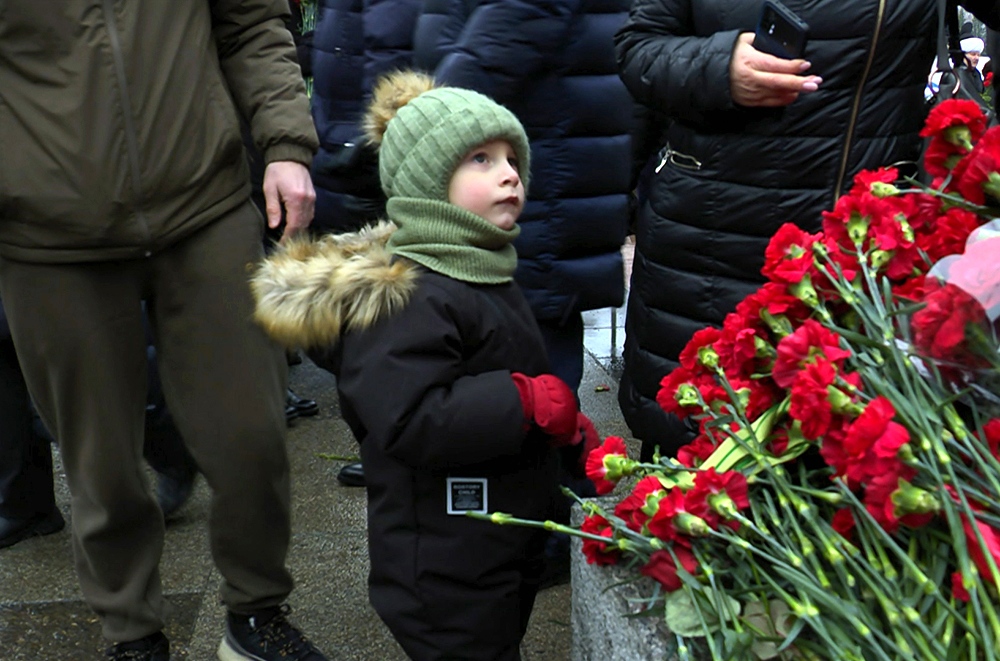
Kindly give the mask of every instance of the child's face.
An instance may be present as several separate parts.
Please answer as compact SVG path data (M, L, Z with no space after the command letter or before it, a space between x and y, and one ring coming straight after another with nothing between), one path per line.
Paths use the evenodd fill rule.
M519 174L519 166L514 150L506 140L494 140L472 149L463 159L450 180L448 195L449 202L478 215L497 227L506 230L512 229L524 205L525 193Z

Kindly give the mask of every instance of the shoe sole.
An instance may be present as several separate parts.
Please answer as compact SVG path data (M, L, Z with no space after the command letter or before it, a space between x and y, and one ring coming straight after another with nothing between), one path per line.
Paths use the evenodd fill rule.
M217 656L220 661L267 661L259 657L238 649L229 641L228 636L223 636L217 651Z
M38 526L27 528L12 536L0 541L0 548L6 548L18 543L34 537L45 536L59 532L65 527L65 520L60 516L58 520L47 519Z

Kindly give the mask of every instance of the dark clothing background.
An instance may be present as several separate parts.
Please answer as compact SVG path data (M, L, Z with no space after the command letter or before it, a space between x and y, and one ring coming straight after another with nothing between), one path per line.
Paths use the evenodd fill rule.
M662 131L662 162L651 182L649 200L640 213L626 327L625 370L619 394L623 414L634 435L671 453L686 440L676 418L672 421L655 402L660 380L677 365L676 358L695 330L717 324L763 281L760 274L767 242L783 223L793 222L811 233L820 229L822 210L831 208L859 170L917 158L926 105L922 95L936 45L936 1L928 0L789 0L785 4L811 26L804 57L813 64L809 72L823 77L820 88L779 109L748 108L735 105L730 94L729 61L739 32L754 31L761 8L760 0L637 0L616 41L622 79L638 101L668 116ZM997 8L985 1L964 3L988 20L997 20Z
M516 526L502 526L446 513L446 477L483 477L488 479L488 509L536 520L550 518L559 495L556 489L557 458L540 431L525 432L522 405L510 372L533 376L549 371L544 348L531 312L516 284L470 285L420 268L421 274L408 304L398 313L365 329L346 333L335 349L313 356L317 364L337 374L342 413L360 443L369 498L370 601L410 657L423 661L453 659L477 660L516 659L537 587L545 532Z
M421 0L320 0L312 57L314 80L311 107L321 146L313 162L312 174L317 196L315 217L312 226L316 233L342 232L355 230L384 216L384 199L379 181L377 151L365 143L360 124L374 85L381 75L411 67L413 34Z
M10 519L26 519L51 512L56 506L53 489L53 470L50 440L36 420L5 316L0 305L0 517Z
M432 72L440 83L472 89L487 94L513 111L525 127L532 149L532 169L527 204L520 218L521 234L515 242L519 259L516 277L538 321L561 323L582 310L622 305L624 286L621 250L632 213L633 167L631 133L635 126L635 107L616 73L612 37L627 15L628 0L483 0L464 2L426 0L416 30L414 60L417 67Z

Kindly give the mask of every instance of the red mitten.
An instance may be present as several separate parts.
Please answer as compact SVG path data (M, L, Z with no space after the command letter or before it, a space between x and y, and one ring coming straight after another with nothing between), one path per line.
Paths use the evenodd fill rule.
M553 445L563 445L571 442L578 433L577 418L577 404L574 394L564 382L557 377L546 373L533 378L519 373L512 373L512 379L519 392L526 422L532 422L552 438Z

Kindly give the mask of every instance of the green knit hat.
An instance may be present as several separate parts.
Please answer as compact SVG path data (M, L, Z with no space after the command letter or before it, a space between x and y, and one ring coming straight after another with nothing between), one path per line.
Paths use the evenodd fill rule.
M530 164L530 154L528 140L522 125L512 112L487 97L474 91L451 87L435 87L432 77L414 72L397 72L383 78L373 92L372 101L365 119L365 128L370 140L379 145L379 164L381 187L388 198L399 197L427 199L447 202L450 179L466 154L475 147L497 139L506 140L512 147L518 159L521 179L526 189Z

